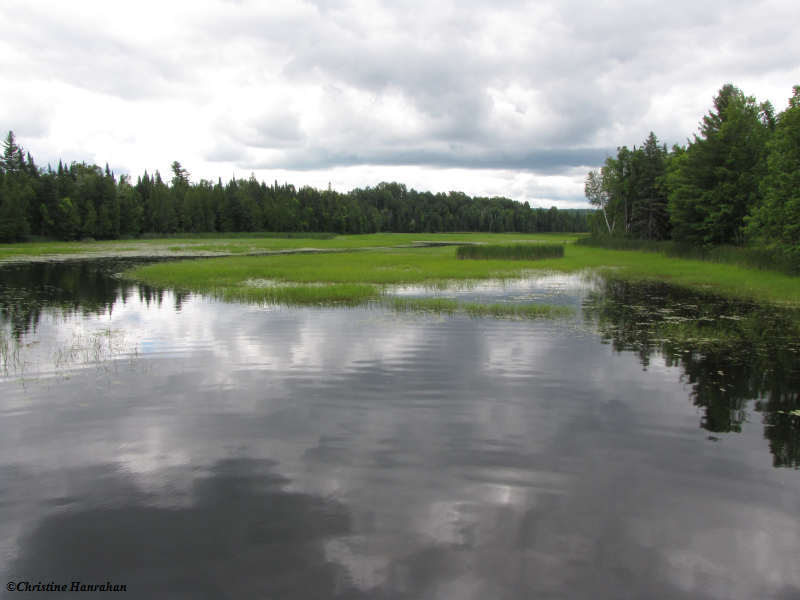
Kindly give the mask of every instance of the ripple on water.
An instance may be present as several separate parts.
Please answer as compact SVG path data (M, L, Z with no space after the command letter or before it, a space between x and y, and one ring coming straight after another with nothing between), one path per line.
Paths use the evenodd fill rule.
M631 290L584 283L576 276L487 283L456 289L397 288L398 295L450 294L464 301L561 301L584 310L572 321L474 319L465 315L399 314L377 306L354 309L255 307L148 289L68 271L41 271L51 289L35 311L18 300L5 304L3 326L26 352L26 376L0 380L0 571L43 574L55 578L114 576L153 597L182 588L191 596L217 592L220 581L233 582L223 592L293 598L324 597L617 597L621 588L633 597L782 597L800 589L796 558L800 545L800 482L789 467L796 458L796 382L788 349L741 336L747 350L762 349L781 367L768 370L757 360L733 364L729 345L668 359L687 318L705 305L685 297L680 305L661 289L656 311L627 309L644 306ZM49 361L57 348L99 333L105 355L58 371ZM66 305L60 280L80 282L78 300ZM749 331L746 318L721 320L729 334ZM768 332L787 328L763 318Z

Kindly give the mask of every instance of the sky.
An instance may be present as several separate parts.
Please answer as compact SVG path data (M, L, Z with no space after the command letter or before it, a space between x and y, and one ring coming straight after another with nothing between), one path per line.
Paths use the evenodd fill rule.
M69 2L4 0L0 5L3 35L0 39L0 131L11 130L39 164L84 161L109 166L117 174L168 173L172 161L179 160L194 180L245 177L347 191L394 180L419 190L507 197L536 206L588 207L582 192L585 175L622 145L639 145L652 130L667 145L688 142L721 85L731 82L750 95L784 110L794 85L800 83L800 4L796 0L629 2L470 0L433 2L373 0L290 1L208 0L157 2Z

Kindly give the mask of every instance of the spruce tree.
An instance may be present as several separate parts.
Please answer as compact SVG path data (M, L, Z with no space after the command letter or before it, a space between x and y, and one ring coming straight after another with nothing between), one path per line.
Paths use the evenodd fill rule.
M747 232L759 243L778 250L786 256L794 265L796 270L800 271L800 86L794 86L788 108L778 116L774 134L768 145L767 172L761 186L764 201L756 207L748 221Z
M699 133L690 144L677 172L672 174L669 201L670 218L675 239L697 244L742 244L744 240L744 218L760 200L759 183L765 169L765 151L769 130L763 119L762 110L753 97L748 97L730 83L722 87L714 100L714 108L702 120Z

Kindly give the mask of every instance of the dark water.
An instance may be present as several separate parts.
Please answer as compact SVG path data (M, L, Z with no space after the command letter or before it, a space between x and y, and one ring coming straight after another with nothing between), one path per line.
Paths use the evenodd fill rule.
M85 262L0 268L0 302L5 350L0 391L0 573L4 582L126 584L129 598L800 598L800 443L798 334L791 314L650 286L553 278L448 293L520 300L551 300L580 308L574 319L556 322L473 319L463 316L397 315L382 309L306 309L239 305L137 287L110 276L125 264ZM8 597L62 597L48 592L3 592Z

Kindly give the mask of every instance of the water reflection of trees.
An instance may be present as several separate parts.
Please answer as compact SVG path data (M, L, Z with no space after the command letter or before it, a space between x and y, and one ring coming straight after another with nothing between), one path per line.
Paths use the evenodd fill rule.
M132 267L132 261L117 260L83 261L33 263L6 265L0 268L0 320L8 325L13 336L17 338L31 331L35 331L44 313L55 310L64 315L80 314L78 315L106 314L112 312L117 303L125 303L135 295L145 304L161 305L164 299L164 291L133 283L111 275ZM178 310L185 299L185 294L175 293L175 303Z
M711 432L738 432L752 409L760 413L776 467L800 467L800 397L800 316L797 312L693 292L659 283L634 283L618 280L606 280L597 291L589 295L584 304L584 317L596 326L605 340L613 345L615 350L635 352L646 369L654 355L661 356L669 366L680 366L691 389L691 401L703 410L701 426Z

